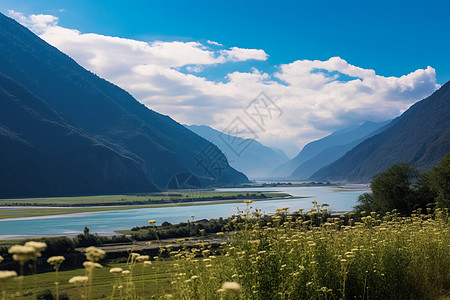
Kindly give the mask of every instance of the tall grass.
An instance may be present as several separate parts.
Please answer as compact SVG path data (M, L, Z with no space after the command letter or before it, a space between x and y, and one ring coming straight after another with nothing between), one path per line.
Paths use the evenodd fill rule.
M393 212L382 216L372 213L357 217L351 213L338 217L330 217L324 207L317 205L307 214L300 211L288 213L288 208L282 209L270 216L264 216L258 211L252 211L249 200L247 209L234 216L225 233L219 232L216 237L222 240L220 247L216 248L205 242L194 247L185 245L183 240L177 240L178 247L162 247L159 255L153 259L153 266L163 262L167 268L171 288L160 288L157 277L149 284L142 280L138 281L134 278L145 278L142 274L152 271L143 264L148 258L135 253L130 254L130 259L126 267L128 272L119 273L117 269L111 273L111 299L292 299L438 299L450 296L450 238L448 210L438 209L423 214L416 212L411 216L405 217Z

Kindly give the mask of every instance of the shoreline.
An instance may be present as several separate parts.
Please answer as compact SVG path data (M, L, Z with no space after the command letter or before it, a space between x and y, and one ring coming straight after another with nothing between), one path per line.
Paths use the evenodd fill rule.
M23 208L19 206L15 206L15 208L9 207L6 208L0 207L0 222L46 219L54 218L79 217L94 213L107 211L126 210L152 208L175 207L210 205L237 203L242 203L243 201L250 200L255 202L277 200L302 199L309 197L300 197L288 196L286 197L282 197L250 199L214 200L216 201L200 201L192 202L151 204L147 205L126 205L104 206L94 206L72 207L54 207L38 206L34 207L30 206L24 206ZM25 213L32 208L43 210L48 209L49 211L43 214L38 212L39 213L35 215L16 217L4 217L1 213L2 211L13 211L17 213ZM69 210L77 210L74 212Z

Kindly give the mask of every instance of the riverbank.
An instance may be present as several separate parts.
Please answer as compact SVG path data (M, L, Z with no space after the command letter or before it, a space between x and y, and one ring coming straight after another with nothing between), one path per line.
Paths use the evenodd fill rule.
M167 195L162 194L141 196L136 195L130 196L121 195L107 196L70 197L50 198L5 199L0 199L0 222L3 220L23 220L33 218L39 218L52 216L69 215L80 213L87 213L104 211L127 210L133 209L156 208L176 206L194 206L233 203L240 203L246 200L259 201L292 199L301 197L294 197L287 193L273 192L266 193L256 192L239 193L237 192L209 192L196 194L186 193L174 193ZM151 204L141 204L143 203L153 203ZM130 205L127 203L135 203Z

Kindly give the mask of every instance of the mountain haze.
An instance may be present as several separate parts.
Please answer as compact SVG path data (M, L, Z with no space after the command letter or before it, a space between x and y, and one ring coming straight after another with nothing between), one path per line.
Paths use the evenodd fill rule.
M304 180L308 179L313 174L322 168L330 164L340 158L357 145L366 139L383 131L390 126L391 126L390 121L376 123L374 122L366 122L352 130L348 129L334 133L329 137L338 138L330 144L337 143L337 145L326 147L318 153L298 166L289 177ZM368 132L370 132L361 138L357 139L345 144L338 144L347 141L350 137L356 138Z
M244 139L239 137L231 136L204 125L200 126L194 125L189 125L187 128L218 146L225 154L229 160L231 166L237 170L242 172L251 178L257 178L272 177L272 170L277 166L287 161L288 158L284 152L280 150L268 147L253 139ZM244 143L248 143L248 147L238 155L233 149L232 143L237 144Z
M302 149L298 155L288 162L276 168L274 171L275 176L280 177L289 177L299 179L306 179L322 167L336 160L350 150L360 142L381 128L389 123L389 121L379 122L372 122L368 121L360 125L354 126L338 130L323 138L309 143Z
M313 174L311 179L318 180L357 182L369 182L374 175L384 171L392 165L402 162L410 163L421 170L426 170L439 163L442 158L450 151L450 81L426 99L416 103L395 120L395 124L381 133L362 142L337 161Z

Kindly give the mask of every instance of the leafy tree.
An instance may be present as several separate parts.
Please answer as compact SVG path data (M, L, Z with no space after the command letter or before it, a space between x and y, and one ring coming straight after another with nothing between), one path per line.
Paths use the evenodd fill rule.
M450 153L447 153L445 157L443 158L438 166L432 168L430 172L428 173L430 189L436 193L436 199L440 207L445 208L450 208Z
M419 172L408 164L400 163L401 164L394 165L385 171L374 176L371 185L373 196L374 211L379 212L385 212L397 209L400 213L407 214L411 212L414 207L414 196L412 190L413 184L417 182L419 176Z
M358 201L360 204L354 207L358 211L373 211L379 213L383 213L396 209L403 214L410 214L414 209L425 208L426 204L434 201L434 195L430 190L428 175L422 175L414 168L410 165L405 163L402 163L392 166L385 171L374 176L371 185L372 193L365 193L359 196Z

